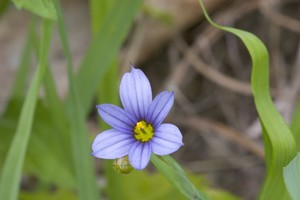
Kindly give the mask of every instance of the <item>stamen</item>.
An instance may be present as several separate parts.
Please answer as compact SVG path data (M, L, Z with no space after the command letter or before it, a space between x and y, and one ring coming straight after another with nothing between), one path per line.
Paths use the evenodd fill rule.
M137 123L134 129L134 135L135 139L136 139L142 142L147 142L152 139L152 138L154 134L154 130L152 125L148 123L143 120L142 120L138 122Z

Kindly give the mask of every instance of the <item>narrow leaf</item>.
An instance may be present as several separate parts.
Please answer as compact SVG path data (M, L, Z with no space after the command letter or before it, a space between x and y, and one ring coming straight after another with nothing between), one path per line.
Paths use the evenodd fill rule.
M30 56L32 52L33 42L33 33L35 25L35 21L33 18L29 26L29 30L25 46L23 50L22 55L19 66L16 76L14 84L12 90L11 97L9 98L17 98L24 95L24 94L26 83L27 78L28 78L30 64L29 66L30 58Z
M21 173L27 147L28 141L30 137L31 130L39 89L44 75L48 53L49 48L51 39L52 31L52 22L47 20L43 20L42 33L39 61L38 67L31 84L26 98L24 103L22 109L19 121L16 132L5 161L0 182L0 199L11 200L16 200L18 195L19 188L19 184L21 179Z
M115 105L119 105L119 100L117 84L118 84L118 63L116 58L105 73L105 76L103 76L100 82L100 85L98 95L98 99L97 103L100 104L109 102ZM122 179L120 179L120 177L112 167L112 161L108 160L104 160L104 167L105 175L107 179L107 190L108 196L110 200L117 200L122 199L123 195L124 195L123 192L122 188L124 187L123 184ZM99 123L102 130L108 129L111 127L103 121L98 118L100 121ZM115 192L115 191L119 191L120 192ZM109 88L111 89L106 89Z
M18 106L16 106L16 101L21 101L25 95L25 91L27 90L27 84L26 84L28 80L30 70L30 60L32 52L33 46L33 41L36 24L36 20L33 16L30 21L26 42L24 47L22 51L20 62L18 65L18 68L11 91L8 103L5 109L4 116L7 117L12 117L20 115L18 114L19 110L20 110Z
M89 110L91 103L99 85L99 80L104 76L105 72L114 59L118 53L123 41L125 37L129 31L130 25L132 24L134 17L139 9L142 2L141 0L129 0L125 1L120 1L112 6L110 11L105 17L95 36L92 40L86 54L84 59L80 67L78 75L76 81L78 84L78 92L81 96L81 102L83 107L83 111L86 115ZM70 95L67 99L67 105L71 100Z
M103 22L107 15L108 14L113 11L112 6L118 1L114 0L101 0L103 1L95 0L90 0L90 4L89 6L90 10L91 22L91 27L93 35L98 32L101 27Z
M98 99L97 104L105 103L109 102L116 105L119 104L119 98L118 94L117 83L119 82L118 77L118 67L117 56L116 54L112 61L112 64L109 64L108 70L104 72L105 75L100 77L98 83L99 87L98 94ZM93 37L96 37L100 29L103 22L110 13L115 11L113 5L116 4L116 0L105 0L101 1L95 0L91 0L90 4L91 26ZM112 161L108 160L104 160L104 171L107 182L106 186L108 199L113 200L118 200L124 198L122 178L121 180L120 176L112 167ZM99 118L99 123L102 130L111 128Z
M286 123L276 109L271 99L269 85L269 58L267 50L263 43L254 35L245 31L233 28L217 25L210 19L206 11L202 0L198 0L206 17L210 24L221 30L229 32L235 35L241 39L249 51L252 61L253 66L252 71L251 84L253 92L255 104L262 125L266 159L267 175L259 198L263 200L268 199L285 199L287 195L286 189L283 180L282 168L296 155L296 145L293 136Z
M63 49L67 60L67 66L69 86L70 96L71 98L69 104L67 104L68 117L71 127L71 136L73 159L77 182L77 187L79 194L79 198L83 200L96 199L100 199L98 188L96 182L96 177L95 172L92 161L92 156L90 156L90 150L88 136L88 130L85 123L86 119L82 111L82 106L78 91L78 87L75 81L73 71L73 66L71 54L67 38L63 16L59 3L55 0L57 9L58 21L58 27Z
M170 156L159 156L152 154L151 159L151 161L160 173L176 188L188 198L194 200L207 199L204 194L200 193L189 180L186 176L183 170L177 162Z

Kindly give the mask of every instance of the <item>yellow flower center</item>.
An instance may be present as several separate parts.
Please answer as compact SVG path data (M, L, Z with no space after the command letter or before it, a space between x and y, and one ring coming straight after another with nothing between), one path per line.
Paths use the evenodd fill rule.
M134 135L135 139L136 139L142 142L147 142L152 139L152 138L154 134L154 130L152 125L148 123L147 124L144 120L140 120L142 121L137 122L135 127L134 130Z

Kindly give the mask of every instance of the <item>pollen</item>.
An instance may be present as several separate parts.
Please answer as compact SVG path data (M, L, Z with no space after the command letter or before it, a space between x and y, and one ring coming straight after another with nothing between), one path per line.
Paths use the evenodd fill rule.
M135 139L140 141L143 142L147 142L152 139L152 138L154 134L154 130L152 125L148 123L143 120L137 122L135 127L134 128L134 135Z

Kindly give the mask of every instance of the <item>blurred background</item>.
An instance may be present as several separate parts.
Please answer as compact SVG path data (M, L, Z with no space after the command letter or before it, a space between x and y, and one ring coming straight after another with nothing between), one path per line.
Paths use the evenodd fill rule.
M230 198L254 199L257 195L265 174L264 155L260 124L255 109L250 85L251 73L251 62L247 51L239 39L232 35L219 31L207 23L196 0L145 0L133 23L118 55L118 81L122 74L130 69L130 63L143 70L150 80L155 95L162 90L175 91L175 104L166 121L177 124L183 133L185 146L173 155L176 159L197 181L204 182L218 190L227 191ZM278 110L290 124L299 97L300 83L300 0L208 0L204 2L212 18L217 23L246 30L255 34L266 44L270 54L270 69L271 93ZM31 13L18 10L10 3L0 18L0 112L4 113L9 102L9 98L26 39ZM75 68L79 66L91 40L90 2L82 0L61 0ZM64 99L68 92L68 81L65 67L66 63L58 36L55 29L50 52L49 61L60 99ZM48 184L50 179L39 177L38 173L32 173L34 164L27 160L27 166L22 183L22 191L29 192L37 191L37 183ZM88 124L91 140L105 128L98 124L99 119L94 106L99 103L95 97L88 116ZM95 159L99 185L105 189L105 178L103 178L103 161ZM57 190L57 185L53 183L47 186L47 191ZM42 197L27 197L24 193L23 199L42 199ZM147 173L153 173L153 166L149 166ZM31 59L32 71L36 61ZM67 199L77 199L70 194ZM5 145L0 148L4 155ZM145 178L138 177L146 182L150 178ZM160 177L153 182L160 183ZM130 174L124 178L130 180ZM150 176L155 179L156 173ZM4 132L0 132L0 137Z

